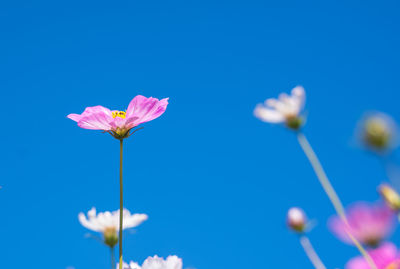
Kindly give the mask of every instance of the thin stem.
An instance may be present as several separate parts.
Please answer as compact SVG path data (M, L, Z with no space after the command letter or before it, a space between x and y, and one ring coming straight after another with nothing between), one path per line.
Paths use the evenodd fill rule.
M307 236L303 235L301 235L299 241L300 239L300 244L301 244L306 254L316 269L326 269L325 265L323 263L316 252Z
M348 221L346 217L344 208L338 196L330 182L317 156L303 133L299 132L297 135L298 140L300 145L312 166L316 174L318 179L324 190L334 207L337 213L341 219L347 227L349 226ZM377 269L376 265L370 256L357 239L350 233L349 229L345 229L347 234L353 242L365 259L369 265L373 269Z
M111 269L115 269L115 258L114 247L110 247L111 264Z
M123 224L123 139L120 139L120 204L119 233L119 269L122 269L123 263L123 258L122 254L123 254L122 248L122 244Z

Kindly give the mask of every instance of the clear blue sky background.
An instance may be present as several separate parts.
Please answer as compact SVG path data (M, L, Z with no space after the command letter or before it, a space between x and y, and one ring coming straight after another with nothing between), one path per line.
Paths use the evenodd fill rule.
M109 254L103 246L83 236L89 232L78 223L77 214L94 206L101 210L115 210L118 206L118 141L101 132L79 129L66 115L73 112L80 113L85 107L99 104L115 109L124 109L136 94L161 98L170 96L170 104L165 114L126 141L125 168L125 205L131 211L149 214L149 220L125 238L125 258L142 262L147 256L176 254L183 258L185 267L204 269L281 268L311 268L295 236L285 228L285 217L288 207L295 205L304 207L310 217L318 220L318 226L310 233L310 238L329 268L342 267L357 251L335 239L326 228L327 218L334 213L315 176L292 134L283 128L262 123L253 117L252 110L257 103L300 84L306 87L308 120L305 131L320 157L345 205L357 200L377 200L376 186L386 178L379 160L356 147L353 138L355 124L364 111L374 109L385 111L400 120L399 98L400 22L398 1L182 1L124 1L15 1L0 2L0 47L0 103L2 111L0 199L1 221L0 268L55 268L98 269L109 268Z

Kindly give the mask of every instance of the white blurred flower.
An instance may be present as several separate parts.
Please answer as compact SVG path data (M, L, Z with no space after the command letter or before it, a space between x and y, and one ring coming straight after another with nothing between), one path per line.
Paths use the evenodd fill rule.
M80 223L85 227L93 231L103 233L107 230L112 229L119 231L119 210L111 212L107 211L96 214L96 210L94 207L88 211L87 218L84 213L80 213L78 216ZM125 209L123 211L123 229L131 228L135 227L139 225L144 221L148 219L148 216L145 214L131 214L129 210Z
M278 99L272 98L268 99L262 104L257 105L254 111L254 115L261 120L265 122L274 123L284 123L290 128L294 129L298 129L301 125L301 121L300 114L304 108L305 102L305 91L303 87L297 85L291 92L290 96L284 93L280 94Z
M132 261L128 264L124 262L123 265L123 269L182 269L182 259L174 255L172 256L168 256L165 260L162 258L156 255L153 257L149 257L143 262L142 266L140 266L136 263ZM119 268L119 264L117 264L117 269Z
M124 262L123 263L123 264L122 268L125 269L141 269L141 267L136 263L132 261L128 264ZM119 269L119 263L117 263L116 268L117 269Z

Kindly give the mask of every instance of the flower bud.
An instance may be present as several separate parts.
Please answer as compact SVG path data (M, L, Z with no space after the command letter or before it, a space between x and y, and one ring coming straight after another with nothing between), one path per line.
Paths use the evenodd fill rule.
M382 184L378 187L378 191L381 196L387 205L392 209L396 211L400 211L400 196L393 188L386 184Z
M290 228L296 232L302 233L305 231L306 225L306 220L307 222L306 216L304 212L301 208L295 207L291 207L293 208L290 208L287 214L287 224Z
M366 117L363 123L362 130L362 138L365 145L372 149L379 151L383 151L388 149L392 146L395 135L395 125L392 119L388 116L382 113L377 113Z
M108 246L112 248L118 243L118 234L115 228L116 227L109 227L111 228L106 228L103 233L104 239L104 243Z

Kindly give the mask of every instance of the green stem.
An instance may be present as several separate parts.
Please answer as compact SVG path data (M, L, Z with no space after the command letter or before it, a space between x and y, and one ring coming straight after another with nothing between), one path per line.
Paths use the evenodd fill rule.
M300 242L307 256L316 269L326 269L325 265L323 263L314 249L310 241L307 236L303 235L301 236L300 237Z
M111 269L115 269L115 260L114 247L110 247L111 264Z
M123 258L122 254L123 254L122 248L122 244L123 224L123 139L120 139L120 216L119 221L120 219L119 226L119 269L122 269L123 263Z
M297 135L298 140L300 145L312 166L316 174L318 179L324 190L334 207L338 215L348 228L348 221L345 212L344 208L338 196L330 182L317 156L303 133L299 132ZM377 269L376 265L370 256L358 240L351 234L349 228L345 231L363 256L369 265L373 269Z

